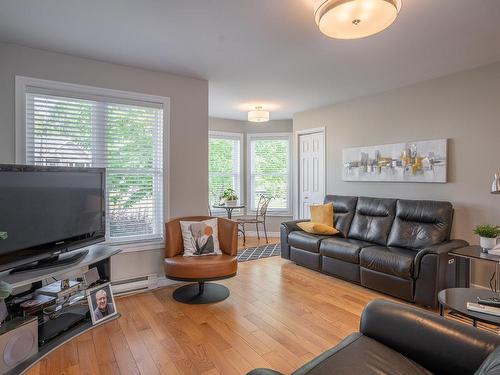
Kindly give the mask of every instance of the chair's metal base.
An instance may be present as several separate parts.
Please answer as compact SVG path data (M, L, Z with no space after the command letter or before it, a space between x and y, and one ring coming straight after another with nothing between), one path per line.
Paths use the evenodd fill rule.
M176 301L187 304L205 304L218 302L227 299L230 293L228 288L220 284L200 282L197 284L191 284L180 287L173 292L173 297Z

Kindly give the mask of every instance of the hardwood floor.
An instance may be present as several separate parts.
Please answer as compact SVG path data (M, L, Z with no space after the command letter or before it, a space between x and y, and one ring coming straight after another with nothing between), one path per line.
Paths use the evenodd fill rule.
M226 301L210 305L186 305L175 302L170 295L177 286L170 286L152 292L117 298L117 307L123 317L72 340L44 359L28 372L29 375L82 374L203 374L207 375L224 374L244 374L256 367L269 367L285 373L289 373L337 343L350 333L358 330L359 318L364 306L375 298L392 299L375 292L304 268L277 257L240 263L237 277L219 282L231 288L231 295ZM247 246L256 246L257 239L248 239Z

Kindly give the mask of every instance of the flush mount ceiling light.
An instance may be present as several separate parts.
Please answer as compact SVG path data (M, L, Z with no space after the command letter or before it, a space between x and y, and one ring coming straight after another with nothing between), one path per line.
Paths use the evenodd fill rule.
M401 0L315 0L314 7L315 20L321 32L330 37L340 39L354 39L366 37L382 31L391 25L397 17L402 5Z
M269 112L268 111L264 111L261 106L257 106L254 110L248 112L248 121L251 122L258 122L256 123L268 122L270 118Z

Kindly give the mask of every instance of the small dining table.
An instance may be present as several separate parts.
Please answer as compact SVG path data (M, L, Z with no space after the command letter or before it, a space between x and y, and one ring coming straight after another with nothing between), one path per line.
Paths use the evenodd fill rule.
M233 210L237 209L241 209L245 208L245 206L240 204L238 205L232 205L220 204L217 204L212 206L212 207L218 209L225 209L227 213L227 217L228 219L232 219L232 214Z

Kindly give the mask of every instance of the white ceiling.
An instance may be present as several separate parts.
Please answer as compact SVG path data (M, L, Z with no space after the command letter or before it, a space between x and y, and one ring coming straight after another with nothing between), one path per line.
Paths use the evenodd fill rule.
M383 33L362 40L342 41L327 38L318 31L312 15L312 0L27 0L0 0L0 40L112 62L207 79L210 84L210 116L244 120L249 105L262 104L271 110L273 119L290 119L295 112L414 83L500 60L500 0L403 0L403 8L396 23Z

